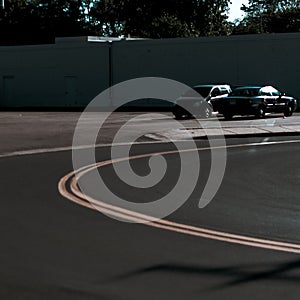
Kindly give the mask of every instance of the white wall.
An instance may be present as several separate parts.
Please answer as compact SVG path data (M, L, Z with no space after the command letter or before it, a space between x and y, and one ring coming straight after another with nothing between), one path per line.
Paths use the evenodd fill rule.
M300 33L288 34L253 35L221 37L153 40L143 40L114 42L111 46L112 56L112 79L114 83L138 77L156 76L174 79L190 85L205 83L230 83L235 85L242 84L268 84L276 86L287 93L300 98L299 70L300 60ZM56 39L56 44L48 45L0 47L0 106L84 106L103 90L109 86L109 43L97 42L88 42L86 36L77 38L64 38Z
M300 33L289 34L251 35L223 37L215 37L191 39L181 39L149 40L133 42L121 42L113 45L114 60L113 69L115 83L135 77L158 76L170 78L192 85L203 83L230 83L234 85L247 84L264 84L273 85L300 98L299 70L300 62Z
M68 38L66 39L57 39L56 44L52 45L20 46L4 47L0 47L0 106L80 106L85 105L104 89L108 87L108 45L104 44L100 44L88 43L86 38ZM13 86L13 92L9 91Z

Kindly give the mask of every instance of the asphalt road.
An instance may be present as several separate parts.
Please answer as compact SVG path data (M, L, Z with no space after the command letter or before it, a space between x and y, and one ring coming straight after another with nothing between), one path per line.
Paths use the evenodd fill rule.
M1 243L0 270L0 299L241 299L300 299L300 258L298 254L242 245L225 241L219 241L139 224L124 223L110 218L97 211L82 207L61 196L58 191L58 181L72 169L71 151L0 158L1 177L0 226ZM300 140L293 143L267 144L228 148L227 166L225 176L220 189L211 203L203 209L198 209L198 201L207 177L211 159L209 151L199 151L202 171L197 187L187 202L178 210L165 219L175 222L231 233L296 244L300 243L299 230L300 225L299 182L300 175L299 162ZM146 202L165 194L177 177L178 155L165 155L172 171L167 174L166 185L161 184L147 192L134 190L117 180L110 165L102 169L102 174L112 189L135 202ZM170 144L147 144L136 146L132 151L132 155L157 152L173 149ZM233 145L288 140L284 137L273 139L232 139L227 143ZM132 164L138 174L145 175L149 170L147 158L136 159ZM109 146L97 149L97 160L110 159ZM208 146L205 141L196 142L200 148Z
M46 149L56 147L70 147L72 144L73 135L78 120L81 114L80 112L0 112L0 154L36 149ZM115 134L124 123L134 119L126 129L126 137L128 142L137 133L143 133L147 134L155 133L156 137L164 139L164 135L171 130L174 131L178 126L174 120L173 115L167 112L160 113L140 112L114 112L111 118L109 118L103 127L102 134L97 137L97 144L111 144ZM258 128L261 126L266 126L270 128L274 126L295 126L299 130L300 126L299 117L300 113L298 112L291 117L283 119L281 114L275 114L268 116L264 119L256 119L252 117L236 117L231 121L226 121L221 117L219 118L222 127L233 130L238 127L245 128L245 133L249 133L248 128ZM91 113L83 119L82 140L83 143L91 130L99 128L99 122L104 120L106 113ZM181 120L182 124L187 128L199 128L199 123L194 120ZM205 121L208 128L215 127L213 119ZM144 142L149 139L143 138ZM179 139L183 137L178 136Z

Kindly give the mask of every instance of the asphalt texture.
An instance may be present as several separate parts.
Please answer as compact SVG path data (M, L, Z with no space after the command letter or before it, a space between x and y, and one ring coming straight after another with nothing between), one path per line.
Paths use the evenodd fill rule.
M0 135L1 139L0 148L0 155L14 152L63 147L71 147L75 128L82 112L28 112L0 112ZM112 116L107 118L102 128L101 133L97 138L97 144L111 144L116 133L122 125L132 119L139 117L139 119L134 119L126 129L125 133L126 137L125 142L131 142L133 137L138 133L142 135L140 141L167 141L170 137L176 139L183 139L190 138L191 134L194 138L201 138L207 134L214 135L215 119L200 120L200 124L197 120L180 120L184 127L185 125L186 130L180 129L171 112L157 112L153 113L149 112L114 112ZM283 119L281 114L268 115L265 119L255 119L252 117L240 117L236 116L232 121L225 121L223 117L219 117L220 123L224 131L224 135L232 137L236 135L259 135L270 136L278 134L300 134L300 113L297 112L291 117ZM89 144L87 137L91 131L99 128L99 123L106 118L106 113L91 113L82 120L82 129L81 134L82 140L82 144ZM201 128L201 124L205 125L206 129L205 131Z
M71 151L7 157L0 158L1 177L0 226L1 243L0 270L0 299L242 299L300 299L300 255L246 246L196 237L138 224L119 222L100 213L73 203L60 195L57 188L60 178L72 170ZM295 143L229 148L225 177L215 198L205 209L199 209L197 205L210 162L209 151L200 151L199 156L202 162L204 175L200 177L198 186L188 201L177 211L166 218L172 221L256 237L299 243L299 213L300 143ZM115 180L110 166L104 169L103 174L112 187L139 202L139 194ZM150 153L173 149L171 144L147 144L135 146L131 154ZM266 143L265 137L227 140L228 144ZM138 159L133 166L140 174L149 172L148 159ZM159 192L166 193L165 186L160 185L158 189L143 194L143 201L151 201ZM110 159L110 147L97 148L97 160ZM178 164L178 155L168 155L168 162L173 166ZM288 140L297 138L279 137L268 141ZM170 172L170 182L176 181L176 172ZM207 141L198 141L198 147L207 147Z

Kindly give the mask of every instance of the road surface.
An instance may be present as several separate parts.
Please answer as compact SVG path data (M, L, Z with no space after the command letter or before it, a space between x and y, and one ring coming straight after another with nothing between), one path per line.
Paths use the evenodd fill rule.
M213 239L146 225L120 222L106 216L99 212L74 203L61 195L58 190L58 181L72 170L71 151L7 157L0 158L1 174L1 214L0 299L7 299L241 299L300 299L300 255L287 249L280 251ZM199 151L203 173L193 194L185 204L165 219L173 222L244 237L288 243L296 249L300 243L299 164L300 139L296 137L279 137L271 139L260 138L232 139L226 143L233 146L228 148L226 173L220 189L211 203L203 209L198 208L199 197L208 174L210 155L208 150ZM142 191L133 191L116 180L111 166L106 166L102 171L107 183L118 192L136 202L146 202L167 192L171 184L176 182L177 155L166 155L166 159L172 167L165 185L160 185L146 193ZM169 144L142 144L134 147L132 155L161 152L175 149ZM133 166L140 175L149 173L148 158L134 160ZM110 147L97 148L97 160L110 160ZM197 147L202 148L207 147L207 141L197 141ZM238 146L250 143L256 144L245 146Z

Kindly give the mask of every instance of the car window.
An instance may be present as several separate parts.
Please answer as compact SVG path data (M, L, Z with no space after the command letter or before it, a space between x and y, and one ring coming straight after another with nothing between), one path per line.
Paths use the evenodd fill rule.
M277 91L273 91L272 94L274 96L279 96L282 94L280 92L276 90Z
M249 90L247 89L237 89L235 90L234 90L232 94L238 96L249 96Z
M221 93L219 89L218 88L214 88L211 93L211 96L214 97L221 95Z
M272 96L272 93L267 91L263 91L263 89L260 94L263 96Z
M259 90L257 89L250 89L249 92L250 96L258 96L259 92Z
M220 93L222 95L227 94L231 91L228 91L226 88L222 88L221 86Z
M211 87L207 87L203 86L204 87L194 87L194 90L199 93L202 97L206 98L209 94L211 90Z
M247 96L245 97L253 96L257 96L259 93L259 89L257 88L237 88L233 90L230 95L237 96Z
M261 91L260 94L264 96L269 96L276 95L276 96L280 95L280 92L273 87L271 86L266 86L262 88L261 87Z

